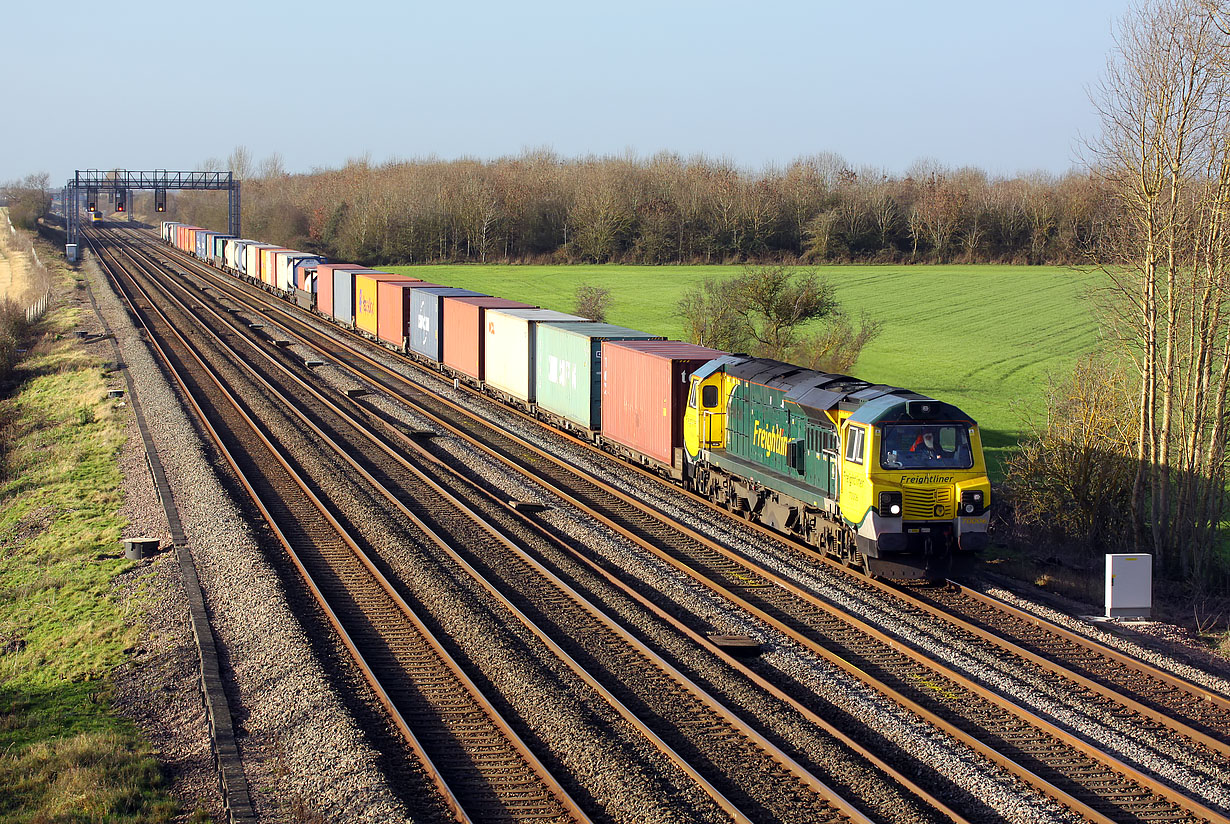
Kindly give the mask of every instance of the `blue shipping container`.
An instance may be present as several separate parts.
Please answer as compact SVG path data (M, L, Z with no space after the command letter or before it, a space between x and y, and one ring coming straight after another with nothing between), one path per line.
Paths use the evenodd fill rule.
M443 360L442 310L444 297L487 297L481 293L456 287L413 288L411 297L410 350L438 363Z

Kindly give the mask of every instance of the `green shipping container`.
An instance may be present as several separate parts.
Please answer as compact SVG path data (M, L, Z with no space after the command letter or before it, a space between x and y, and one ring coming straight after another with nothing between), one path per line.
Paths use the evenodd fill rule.
M603 340L662 340L662 337L610 324L593 322L571 323L544 323L538 325L535 370L536 403L542 409L560 416L584 429L599 430L601 419L601 344Z

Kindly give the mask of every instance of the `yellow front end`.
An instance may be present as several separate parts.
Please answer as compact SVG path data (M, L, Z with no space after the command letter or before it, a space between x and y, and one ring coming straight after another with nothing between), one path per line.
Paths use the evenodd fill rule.
M869 559L869 567L913 564L928 571L956 551L974 552L985 547L991 489L976 424L900 424L874 425L847 421L842 427L841 488L839 502L843 520L855 531L858 550ZM931 428L948 440L947 449L935 437L936 447L925 457L922 431ZM901 437L919 442L901 447Z

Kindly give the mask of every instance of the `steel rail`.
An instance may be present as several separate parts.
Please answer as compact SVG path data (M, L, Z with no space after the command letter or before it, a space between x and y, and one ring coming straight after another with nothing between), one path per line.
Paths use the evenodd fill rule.
M461 667L443 647L413 610L296 471L194 349L163 315L163 319L185 349L202 367L276 461L298 485L304 495L329 523L412 625L492 721L561 805L575 820L585 822L589 819L486 698ZM440 792L445 804L459 821L472 822L471 818L363 655L279 524L187 387L147 326L151 342L227 462L275 534L380 701ZM148 301L150 296L137 286ZM151 300L151 307L162 316Z
M603 623L624 642L718 714L804 784L829 801L852 821L871 823L861 811L715 699L693 681L650 649L482 518L447 490L425 475L395 449L369 432L357 422L352 422L356 429L404 469L415 474L441 498L449 501L575 603ZM577 662L465 559L444 539L403 504L399 497L376 479L340 445L318 427L275 387L259 376L254 376L257 381L361 476L407 519L413 522L445 553L515 616L583 680L605 698L617 712L704 789L722 809L736 821L751 821L685 759L677 753ZM264 358L338 416L348 420L352 416L263 350ZM431 462L452 472L437 458L406 437L405 443ZM210 309L219 321L225 322L225 318ZM229 348L225 342L218 340L218 345Z

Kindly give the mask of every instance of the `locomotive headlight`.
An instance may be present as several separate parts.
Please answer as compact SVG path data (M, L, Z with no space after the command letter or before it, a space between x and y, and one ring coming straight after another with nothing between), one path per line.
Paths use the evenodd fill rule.
M985 505L983 492L976 490L968 490L962 492L961 496L960 511L962 515L969 516L980 515L984 510Z
M879 498L879 512L881 516L898 517L902 514L902 493L899 491L885 491L880 493Z

